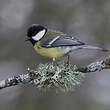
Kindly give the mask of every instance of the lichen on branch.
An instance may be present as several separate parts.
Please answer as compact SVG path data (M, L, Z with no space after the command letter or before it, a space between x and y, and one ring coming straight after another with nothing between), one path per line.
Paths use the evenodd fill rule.
M78 67L75 65L70 65L72 64L67 65L63 62L62 61L54 63L39 64L36 68L37 69L33 70L28 69L28 71L24 74L19 74L21 75L11 77L4 80L0 81L0 89L2 89L8 87L14 86L20 84L31 84L29 83L36 85L36 88L41 89L47 89L47 90L51 89L57 91L73 91L75 87L81 84L83 79L84 79L85 75L85 73L93 72L98 71L100 71L104 69L110 69L110 57L103 60L94 62L90 64L85 67Z
M67 65L63 62L55 62L57 63L52 63L40 64L37 69L36 71L36 75L37 77L32 81L34 85L35 84L38 87L36 88L47 89L53 89L59 91L70 91L74 90L74 87L78 85L80 85L80 84L82 80L85 76L84 73L77 71L75 70L77 69L76 65Z

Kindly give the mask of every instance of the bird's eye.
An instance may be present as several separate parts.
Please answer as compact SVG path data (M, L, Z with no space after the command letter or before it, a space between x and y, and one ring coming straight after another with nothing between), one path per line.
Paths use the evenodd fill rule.
M35 31L37 30L33 29L30 28L27 33L27 36L30 37L35 36L37 32Z
M31 38L34 39L36 41L40 40L45 34L46 30L44 29L40 31L34 36Z

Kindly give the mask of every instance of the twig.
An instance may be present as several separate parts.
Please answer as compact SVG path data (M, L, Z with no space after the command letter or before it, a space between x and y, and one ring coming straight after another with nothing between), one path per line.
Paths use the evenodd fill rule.
M92 72L99 71L100 71L104 69L110 69L110 57L109 57L105 59L100 61L95 61L97 62L92 63L85 67L81 67L76 70L84 73Z
M0 89L2 89L8 87L14 86L20 84L30 83L34 83L35 84L37 88L47 88L45 89L52 88L57 88L61 90L62 91L73 90L74 86L79 85L81 82L82 78L84 78L84 73L94 72L96 71L100 71L104 69L110 69L110 57L103 60L94 62L89 65L88 66L79 68L74 65L69 65L69 66L65 68L65 64L64 63L62 64L61 62L56 64L50 63L51 64L45 63L47 64L42 64L38 65L37 69L35 70L28 70L26 74L22 74L17 76L11 77L4 80L0 81Z
M31 82L34 78L36 74L35 73L30 71L31 72L26 73L28 74L23 74L16 76L11 77L4 80L0 81L0 89L2 89L8 87L14 86L20 84L21 83L25 83L23 84Z

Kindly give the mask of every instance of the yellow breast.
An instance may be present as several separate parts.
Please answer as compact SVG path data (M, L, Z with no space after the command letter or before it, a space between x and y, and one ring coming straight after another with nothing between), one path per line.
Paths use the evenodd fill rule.
M44 48L40 46L40 42L37 42L34 47L35 49L40 55L51 58L56 58L64 56L65 54L62 52L60 47L57 47L53 48L55 47L51 48Z

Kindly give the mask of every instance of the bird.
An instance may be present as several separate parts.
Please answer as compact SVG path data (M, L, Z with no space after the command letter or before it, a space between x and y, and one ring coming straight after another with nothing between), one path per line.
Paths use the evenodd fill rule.
M68 63L69 61L69 54L75 50L84 49L94 49L104 51L108 51L108 50L95 46L89 45L81 41L77 38L73 36L66 34L62 32L51 29L48 28L40 24L32 24L27 30L27 32L26 41L30 41L32 44L34 48L37 52L38 53L43 56L53 59L54 62L55 60L56 59L64 56L68 56Z

